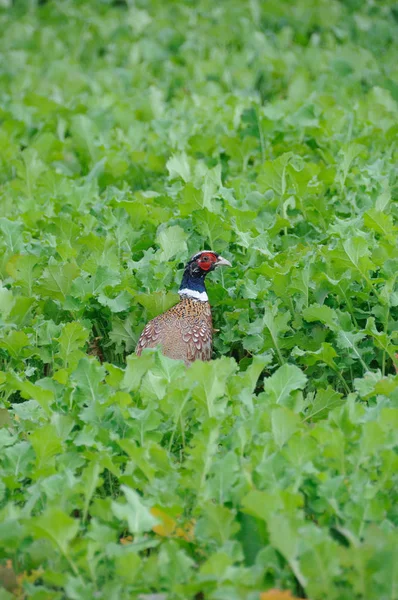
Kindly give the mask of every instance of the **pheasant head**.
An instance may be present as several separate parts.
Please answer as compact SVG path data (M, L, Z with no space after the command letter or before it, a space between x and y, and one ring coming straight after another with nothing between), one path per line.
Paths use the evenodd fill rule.
M219 266L232 266L230 262L215 252L211 251L201 251L193 256L186 264L182 281L178 292L181 297L185 296L206 302L208 301L205 284L205 276Z

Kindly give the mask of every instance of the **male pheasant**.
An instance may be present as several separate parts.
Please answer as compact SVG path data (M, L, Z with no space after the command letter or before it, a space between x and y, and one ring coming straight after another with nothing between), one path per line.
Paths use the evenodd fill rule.
M213 251L203 251L194 255L186 264L182 281L179 291L180 299L179 303L147 323L139 339L135 352L139 356L144 348L153 348L159 345L163 354L171 358L183 360L187 365L196 360L207 361L211 359L213 330L211 312L205 285L205 276L219 266L232 266L230 262Z

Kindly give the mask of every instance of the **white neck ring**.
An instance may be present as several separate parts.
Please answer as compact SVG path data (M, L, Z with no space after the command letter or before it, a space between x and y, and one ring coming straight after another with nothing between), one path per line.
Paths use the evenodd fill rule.
M185 289L180 289L178 293L179 293L180 296L185 296L198 300L202 302L208 302L208 296L206 292L200 292L196 290L192 290L188 288L183 288Z

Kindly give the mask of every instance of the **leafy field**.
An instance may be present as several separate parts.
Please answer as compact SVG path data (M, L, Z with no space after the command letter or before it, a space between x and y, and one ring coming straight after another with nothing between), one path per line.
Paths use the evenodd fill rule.
M0 464L0 599L283 600L292 596L317 600L398 600L398 360L397 144L398 124L398 12L393 3L354 0L188 1L169 0L29 2L0 1ZM131 353L146 321L176 302L184 261L203 247L222 253L235 266L207 278L216 329L214 361L186 367L151 351L138 358Z

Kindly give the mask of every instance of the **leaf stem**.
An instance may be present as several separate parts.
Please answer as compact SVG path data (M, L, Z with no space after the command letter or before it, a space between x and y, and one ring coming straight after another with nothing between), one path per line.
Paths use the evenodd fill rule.
M277 338L276 340L273 334L273 333L269 327L267 327L270 333L271 337L272 340L278 356L279 361L281 365L285 364L285 362L278 345Z
M332 367L335 372L339 378L346 392L350 395L351 391L349 387L341 373L338 368Z
M388 334L388 323L390 312L390 307L388 304L384 325L384 331L387 336ZM386 352L386 351L387 350L383 349L382 358L382 375L384 378L385 374Z

